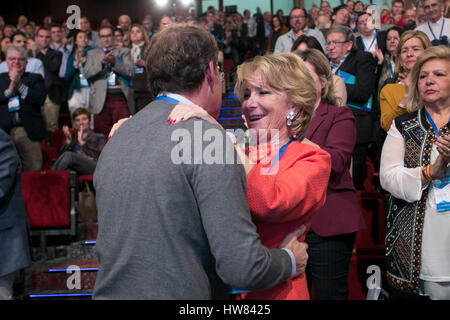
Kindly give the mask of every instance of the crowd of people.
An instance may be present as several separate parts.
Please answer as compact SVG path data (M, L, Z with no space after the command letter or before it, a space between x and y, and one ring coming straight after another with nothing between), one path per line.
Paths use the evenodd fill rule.
M450 244L441 240L450 237L449 181L450 141L450 33L449 4L443 0L420 0L408 9L402 0L395 0L379 16L361 1L350 1L333 9L326 0L308 10L295 7L287 14L245 10L243 14L218 12L212 6L198 18L190 10L188 17L163 17L154 29L151 14L138 23L121 14L115 27L107 18L93 31L87 17L81 17L80 29L70 30L63 24L52 23L49 16L38 26L21 15L16 25L2 25L0 77L0 128L10 135L25 171L42 169L41 142L60 127L60 114L66 106L74 128L61 127L66 139L52 170L75 170L79 174L95 173L95 186L100 228L96 245L100 266L94 292L94 299L205 299L229 297L229 286L243 290L237 299L309 299L313 290L315 299L346 299L348 295L348 272L357 232L366 227L356 192L365 188L368 158L380 171L378 190L390 195L386 216L386 274L393 296L450 299ZM252 142L245 148L218 123L223 90L223 66L231 62L233 83ZM0 265L0 295L7 297L12 272L25 266L22 260L20 266ZM198 160L212 148L207 143L212 135L219 143L214 152L214 161ZM1 182L0 201L17 186ZM0 148L10 149L10 141L2 137ZM14 161L14 173L20 175ZM11 175L0 168L0 174Z

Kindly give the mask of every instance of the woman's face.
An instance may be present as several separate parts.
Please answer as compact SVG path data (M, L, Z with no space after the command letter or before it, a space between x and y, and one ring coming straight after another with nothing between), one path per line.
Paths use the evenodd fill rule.
M450 61L439 59L432 59L423 64L419 74L418 87L420 95L425 104L439 103L444 104L448 107L450 107Z
M388 51L390 55L394 55L397 49L398 44L400 39L400 36L397 30L392 30L387 33L386 41L387 51Z
M75 42L78 48L86 48L89 42L87 34L83 32L81 32L77 34Z
M278 28L280 25L280 21L278 17L276 16L275 15L272 19L273 26L276 28Z
M305 64L313 78L315 83L318 100L321 99L322 91L323 88L325 84L322 79L321 80L316 72L315 68L310 62L306 61L305 60Z
M408 72L411 70L418 56L424 52L424 48L420 39L416 38L411 38L404 43L401 49L400 59L400 63L402 64L404 69Z
M244 92L244 96L242 104L242 110L249 128L251 129L255 129L261 133L259 130L264 129L268 130L268 139L270 136L270 130L273 129L279 130L279 135L280 139L284 139L288 137L288 130L286 124L286 116L289 111L293 109L292 105L288 100L286 93L282 91L277 91L268 84L261 70L257 69L252 76L251 83L248 84Z
M9 38L4 38L1 42L1 48L2 52L6 53L7 48L11 45L11 42Z
M90 121L89 117L85 114L82 114L75 117L74 121L75 127L79 130L86 131L90 129Z
M144 37L142 32L140 28L138 27L134 27L131 29L130 36L131 42L135 44L138 44L144 40Z

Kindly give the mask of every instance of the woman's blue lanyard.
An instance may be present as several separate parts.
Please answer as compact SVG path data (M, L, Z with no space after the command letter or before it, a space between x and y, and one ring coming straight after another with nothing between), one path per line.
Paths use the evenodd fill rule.
M430 25L429 21L427 21L428 26L430 31L432 35L435 40L440 40L442 36L444 26L445 22L445 19L443 19L443 20L440 32L439 38L436 38L436 37Z
M290 143L296 140L296 139L291 137L287 143L282 146L279 150L277 155L274 159L271 165L269 170L276 164L283 155L287 148Z
M388 63L390 72L391 78L394 78L395 73L394 72L393 65L392 67L392 63L390 60Z
M157 100L164 101L177 105L179 102L179 101L173 98L167 96L159 95L161 96L157 96L154 100L155 101L159 101Z
M376 39L377 38L378 30L376 30L375 35L373 37L372 41L367 49L366 49L363 39L362 35L361 37L361 41L365 51L369 52L372 47L373 46Z
M430 115L424 107L424 110L425 114L433 129L435 133L436 137L440 137L439 130ZM449 117L449 121L450 123L450 119Z

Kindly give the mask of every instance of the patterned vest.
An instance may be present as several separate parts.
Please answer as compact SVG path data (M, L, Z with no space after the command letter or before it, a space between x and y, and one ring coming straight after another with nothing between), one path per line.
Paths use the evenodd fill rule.
M389 285L394 289L407 293L417 295L420 293L420 283L421 251L424 219L425 217L425 207L430 188L429 186L423 193L420 200L412 203L390 196L388 212L386 219L386 235L385 239L387 271L387 277ZM396 126L404 138L405 146L404 166L407 168L422 167L429 165L433 140L435 134L432 128L427 122L423 110L403 115L395 119ZM449 132L448 125L440 129L440 136Z

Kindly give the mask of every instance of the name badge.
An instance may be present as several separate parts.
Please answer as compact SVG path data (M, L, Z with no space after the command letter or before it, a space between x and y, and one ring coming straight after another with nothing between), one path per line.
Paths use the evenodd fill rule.
M20 110L20 105L19 98L17 95L16 97L10 98L8 104L8 108L9 112L12 112Z
M109 86L116 86L116 76L114 72L110 72L108 75L108 79L107 84Z
M86 88L89 87L89 84L87 80L84 76L85 75L81 74L79 75L80 79L80 84L82 88Z
M144 68L142 67L134 66L134 70L135 74L142 74L144 72Z
M434 182L434 190L435 198L437 209L438 212L443 213L450 213L450 174L449 176L448 171L447 169L447 174L443 177L439 178L442 180L435 179Z

